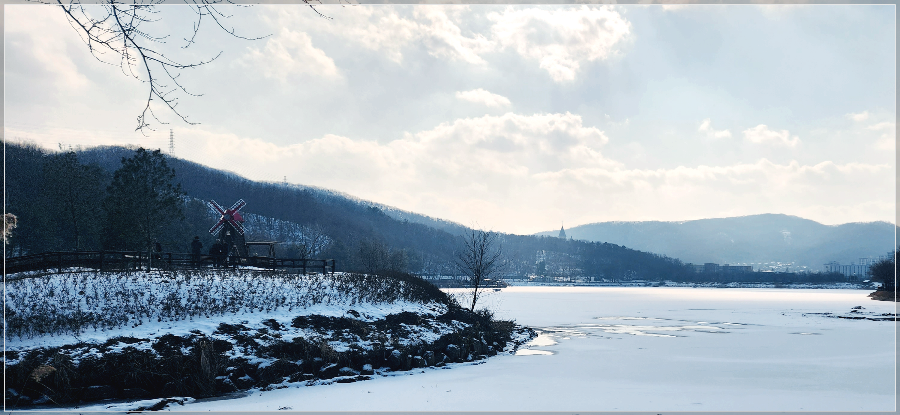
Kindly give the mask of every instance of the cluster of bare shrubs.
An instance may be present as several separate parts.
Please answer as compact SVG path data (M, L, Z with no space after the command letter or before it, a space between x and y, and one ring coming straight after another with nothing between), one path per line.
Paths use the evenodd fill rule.
M147 322L175 321L237 313L254 312L293 311L316 305L369 303L373 304L403 301L447 304L449 300L443 292L418 278L403 274L392 275L330 274L305 275L283 272L248 270L184 270L172 272L128 272L100 273L92 271L42 275L8 281L6 285L6 335L24 338L46 335L67 334L77 335L87 330L105 330L138 326Z
M382 373L479 360L517 346L536 334L529 329L515 326L512 322L492 320L489 312L474 313L451 305L444 314L437 316L403 312L373 321L357 320L358 313L351 309L345 317L312 315L295 317L288 326L270 318L258 324L220 324L216 331L208 335L197 331L185 336L166 334L154 339L115 336L102 343L86 343L21 351L8 351L5 380L7 408L27 408L39 404L61 406L107 399L157 399L175 396L207 397L256 388L266 390L294 385L313 385L325 383L344 383L370 379ZM298 328L304 332L304 336L293 336ZM440 336L421 336L426 331Z

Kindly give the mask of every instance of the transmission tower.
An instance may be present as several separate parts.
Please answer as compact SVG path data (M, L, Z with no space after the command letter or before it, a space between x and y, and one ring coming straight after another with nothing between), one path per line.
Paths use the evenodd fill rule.
M174 136L173 131L174 130L170 129L169 146L169 150L170 156L174 156Z

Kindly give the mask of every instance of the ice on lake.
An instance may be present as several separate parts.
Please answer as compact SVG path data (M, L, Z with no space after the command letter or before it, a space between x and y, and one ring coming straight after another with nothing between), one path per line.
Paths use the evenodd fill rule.
M866 291L848 290L737 289L649 287L510 287L498 292L486 292L480 303L499 316L536 329L540 335L514 354L501 355L481 362L454 365L448 369L419 369L361 382L258 391L239 399L202 401L168 409L193 411L271 411L289 407L296 411L856 411L895 411L895 322L878 319L896 312L894 304L869 300Z

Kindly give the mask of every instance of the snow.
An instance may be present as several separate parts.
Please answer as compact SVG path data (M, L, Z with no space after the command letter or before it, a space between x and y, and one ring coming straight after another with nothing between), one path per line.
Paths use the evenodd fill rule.
M497 292L487 290L478 302L500 317L537 329L540 335L513 355L507 352L483 361L401 372L377 372L373 380L338 384L334 379L316 382L314 387L287 383L285 388L265 391L255 390L236 398L177 400L163 410L200 412L293 410L298 411L804 411L895 411L895 322L880 320L896 312L896 304L869 300L863 290L727 288L637 287L510 287ZM352 308L373 318L416 307L427 313L428 305L356 304ZM168 331L213 330L218 323L198 321L183 323L147 324L146 330ZM124 411L151 406L149 400L136 403L98 403L77 408L83 411ZM243 319L255 324L269 316L283 323L299 313L244 314L222 318L235 322ZM346 315L349 305L329 304L305 309L302 314Z
M113 337L155 338L168 333L181 336L194 332L211 335L221 323L244 323L251 327L261 327L262 320L271 319L289 327L292 319L301 315L343 316L369 321L405 311L421 314L439 315L446 311L446 305L399 300L394 302L365 301L372 294L358 289L354 292L341 291L348 277L339 273L328 275L261 277L249 269L224 277L211 273L173 275L162 272L116 272L100 274L73 269L68 272L37 278L29 278L8 282L6 286L6 306L28 324L48 316L71 316L77 313L104 316L118 326L107 328L87 325L77 332L68 331L43 334L13 335L8 329L5 341L6 350L22 350L79 343L102 343ZM181 300L175 311L166 309L170 296ZM120 344L117 350L127 346L149 349L149 345ZM282 298L281 305L271 306L272 298ZM356 311L360 317L347 314L350 310Z
M849 315L853 306L862 306L866 317L896 312L894 304L869 300L863 290L820 290L596 287L511 287L498 292L487 292L482 302L502 318L515 318L517 323L534 327L543 333L529 346L515 355L503 354L481 362L451 365L449 369L428 369L394 373L371 381L259 391L238 399L202 400L165 408L169 410L200 411L272 411L288 407L295 411L895 411L895 322L833 318L818 313Z

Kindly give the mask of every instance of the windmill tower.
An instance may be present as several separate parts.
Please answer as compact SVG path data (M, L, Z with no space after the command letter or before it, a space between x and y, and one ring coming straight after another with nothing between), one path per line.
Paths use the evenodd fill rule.
M170 156L174 156L174 136L173 131L174 130L170 129L169 146L169 152Z

